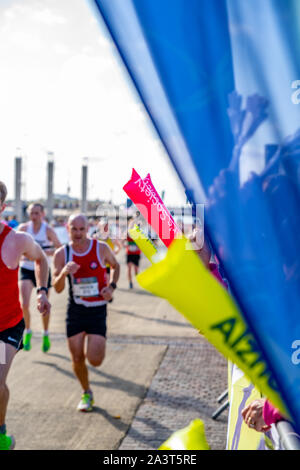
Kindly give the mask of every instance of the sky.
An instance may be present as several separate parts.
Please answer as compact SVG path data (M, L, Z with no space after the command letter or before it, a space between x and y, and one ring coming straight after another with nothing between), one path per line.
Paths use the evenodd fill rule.
M29 200L44 198L46 194L46 172L48 152L53 152L55 166L54 193L65 194L69 185L71 196L80 197L81 187L81 167L83 163L88 163L88 199L112 199L116 203L124 203L127 197L121 187L129 180L133 166L142 177L149 173L158 192L165 190L165 204L170 205L181 205L185 203L184 191L164 149L153 128L101 19L89 0L4 0L0 1L0 130L1 178L8 186L8 198L14 199L14 161L16 156L22 156L22 198Z

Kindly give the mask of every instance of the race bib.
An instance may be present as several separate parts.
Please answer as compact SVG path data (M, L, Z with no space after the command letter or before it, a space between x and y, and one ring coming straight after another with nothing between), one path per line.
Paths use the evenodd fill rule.
M95 297L99 296L99 289L98 282L96 277L90 277L88 278L74 278L73 287L73 292L74 296L79 297Z

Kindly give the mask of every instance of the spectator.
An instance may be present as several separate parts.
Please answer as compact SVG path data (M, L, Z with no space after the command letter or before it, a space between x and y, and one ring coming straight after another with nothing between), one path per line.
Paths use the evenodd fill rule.
M242 410L242 416L244 420L248 427L254 429L259 432L265 432L269 430L272 424L284 419L279 410L274 407L266 398L255 400L247 406Z

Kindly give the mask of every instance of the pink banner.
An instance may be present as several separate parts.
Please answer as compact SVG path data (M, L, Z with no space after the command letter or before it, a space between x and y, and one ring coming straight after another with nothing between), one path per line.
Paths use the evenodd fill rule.
M181 233L174 220L154 187L149 173L143 180L139 175L133 168L131 178L123 188L126 193L149 224L156 232L164 244L168 247L177 236L181 234Z

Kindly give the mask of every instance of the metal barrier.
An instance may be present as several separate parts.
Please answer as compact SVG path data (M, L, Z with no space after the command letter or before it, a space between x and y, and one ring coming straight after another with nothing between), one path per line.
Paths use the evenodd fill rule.
M297 434L290 423L286 421L280 421L276 423L276 429L279 435L282 446L285 450L300 450L300 438L299 434Z
M219 415L229 407L229 402L227 399L219 408L215 410L211 417L215 420L219 417ZM226 390L218 397L217 401L220 403L226 398L228 397L228 390Z

